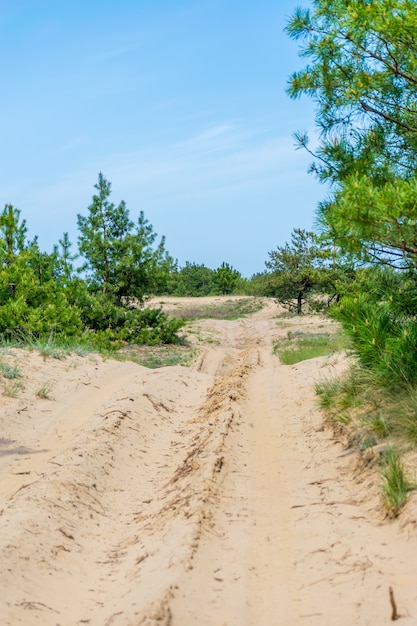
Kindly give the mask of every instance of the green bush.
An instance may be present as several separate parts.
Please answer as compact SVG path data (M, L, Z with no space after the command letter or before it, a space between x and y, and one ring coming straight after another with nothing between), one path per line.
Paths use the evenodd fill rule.
M177 332L185 323L181 320L168 318L166 314L159 310L130 307L117 303L113 295L90 292L84 280L74 279L65 286L57 279L50 278L45 282L40 282L35 273L27 263L27 259L24 254L13 266L4 270L0 278L0 341L25 343L50 342L51 338L58 343L77 339L99 349L114 349L125 343L154 344L178 343L179 339Z
M81 317L78 310L69 304L63 292L58 292L54 289L43 289L43 294L38 294L39 298L37 306L32 306L23 295L16 299L11 299L0 308L0 339L5 342L15 339L24 338L29 336L38 338L50 336L51 332L58 337L73 337L82 331Z
M118 305L107 294L91 294L79 288L77 303L84 329L91 334L92 340L95 345L111 347L112 342L146 344L151 345L173 343L178 343L179 339L177 332L184 324L183 320L170 318L159 309L143 309Z
M415 316L416 290L415 278L410 284L410 276L403 276L396 272L366 270L353 287L352 292L343 296L340 303L332 309L332 313L341 323L352 341L353 348L362 367L372 370L382 386L393 387L417 384L417 321Z

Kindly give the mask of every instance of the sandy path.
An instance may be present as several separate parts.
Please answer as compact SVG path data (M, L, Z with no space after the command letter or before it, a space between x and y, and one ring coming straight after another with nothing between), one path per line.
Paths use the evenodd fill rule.
M315 328L331 323L311 318L277 322L275 305L245 319L233 321L204 320L199 323L200 349L195 365L150 371L135 365L76 356L60 361L18 351L0 357L3 361L18 363L25 386L16 399L1 395L0 484L0 545L2 553L0 623L9 626L17 624L74 625L266 626L272 624L311 625L377 625L390 622L389 585L393 586L403 623L415 623L417 596L415 588L416 501L412 498L400 522L383 521L378 500L378 477L371 473L358 475L356 455L347 455L323 427L314 399L314 380L344 365L340 359L318 359L290 367L282 366L272 354L272 340L293 328ZM52 384L52 400L37 399L36 390L47 380Z
M247 395L244 415L239 415L224 451L224 477L218 489L218 499L212 533L206 533L196 556L194 569L184 577L173 605L173 624L219 624L235 625L250 624L262 626L277 623L277 610L283 623L292 623L294 604L290 595L293 590L294 573L293 562L295 540L288 515L291 489L291 480L287 446L283 438L279 420L280 406L280 385L276 384L273 356L264 350L256 350L260 365L249 377L245 391Z

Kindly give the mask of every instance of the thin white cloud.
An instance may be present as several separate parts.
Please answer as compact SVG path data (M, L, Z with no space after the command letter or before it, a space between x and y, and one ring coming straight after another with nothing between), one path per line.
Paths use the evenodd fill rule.
M276 185L279 179L286 180L291 176L291 162L295 170L299 171L300 158L294 149L291 137L270 139L261 133L245 132L230 124L222 124L210 128L183 141L163 144L150 150L113 156L107 160L103 166L111 179L113 173L120 187L139 188L144 185L153 187L153 193L158 197L173 193L196 197L207 192L211 195L230 186L235 188L237 183L244 189L270 179L270 184Z
M169 196L174 204L179 196L198 197L209 193L211 196L229 189L257 187L261 184L268 184L276 188L281 184L287 185L292 178L298 178L302 167L306 168L310 158L296 151L291 136L270 138L261 131L244 130L232 123L223 123L206 129L184 140L162 143L154 147L132 152L108 155L102 158L98 155L89 159L89 164L84 162L82 170L70 172L54 184L39 185L34 189L31 181L20 181L20 198L27 195L21 191L26 188L32 200L61 203L65 203L66 198L75 196L77 189L88 187L92 190L99 171L116 184L122 198L126 190L130 195L136 191L159 198ZM88 140L81 136L61 146L58 151L69 151L83 145ZM18 189L10 189L11 194Z
M242 129L237 121L212 126L176 144L175 148L181 151L198 153L202 155L208 152L220 152L228 150L234 150L242 146L255 139L259 135L259 131L255 131L246 129Z

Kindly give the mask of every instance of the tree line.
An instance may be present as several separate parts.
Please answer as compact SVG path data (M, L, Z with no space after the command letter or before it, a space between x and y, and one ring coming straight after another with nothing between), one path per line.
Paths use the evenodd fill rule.
M20 210L8 203L0 214L0 341L75 340L90 343L95 347L107 349L126 343L169 343L178 341L178 332L183 322L169 319L161 311L144 307L147 298L153 295L200 296L238 294L275 297L283 306L301 313L305 304L313 311L329 305L339 292L339 280L348 276L349 265L336 258L331 248L315 234L299 229L294 230L291 243L270 252L265 271L247 279L225 261L215 270L200 264L187 261L182 268L167 250L164 237L159 238L142 210L136 221L132 220L125 201L115 204L111 201L111 183L99 172L94 195L85 215L76 215L79 234L76 250L66 231L50 254L40 250L37 237L28 240L26 220L21 218Z

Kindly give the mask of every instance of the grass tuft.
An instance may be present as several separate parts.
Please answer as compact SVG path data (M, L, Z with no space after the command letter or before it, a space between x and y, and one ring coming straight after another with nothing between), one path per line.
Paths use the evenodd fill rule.
M3 395L6 396L16 398L24 388L23 382L18 380L14 380L4 385L3 391Z
M47 382L42 385L36 392L36 396L41 399L51 399L52 384L51 386L51 384Z
M7 364L3 363L0 364L0 369L2 374L4 378L11 379L15 379L20 377L20 374L19 369L17 365L11 366Z
M415 488L406 476L399 452L390 446L387 446L384 461L384 466L381 472L383 479L383 484L382 488L385 506L390 516L394 517L398 516L400 510L404 505L408 497L409 492Z

